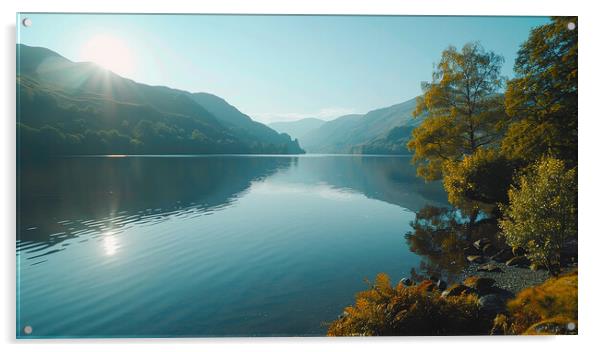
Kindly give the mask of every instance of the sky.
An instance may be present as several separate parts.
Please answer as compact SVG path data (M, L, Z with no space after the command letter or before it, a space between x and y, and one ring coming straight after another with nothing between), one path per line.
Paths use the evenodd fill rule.
M142 83L167 86L194 92L207 92L220 96L254 119L266 123L313 117L329 120L349 113L363 113L402 102L421 94L421 82L430 80L434 65L440 60L441 52L451 45L461 48L466 42L479 41L485 49L501 54L506 59L501 74L511 78L513 65L520 44L528 38L529 30L550 20L544 17L447 17L425 16L302 16L180 15L20 14L19 23L26 17L31 20L31 26L18 25L17 43L46 47L73 61L93 61L123 76Z

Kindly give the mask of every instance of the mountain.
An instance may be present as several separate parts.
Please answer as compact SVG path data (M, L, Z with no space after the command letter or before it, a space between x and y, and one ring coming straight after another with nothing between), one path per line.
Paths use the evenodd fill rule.
M371 111L363 115L348 115L326 122L316 129L299 138L301 146L311 153L341 153L408 154L406 144L414 127L421 123L422 118L413 118L412 113L415 108L416 98L388 107Z
M235 132L240 138L251 143L255 140L259 140L274 145L283 145L292 144L295 148L299 149L298 142L291 141L291 134L279 133L275 130L261 123L252 120L248 115L244 114L221 98L217 96L207 93L192 93L192 99L212 114L225 126L231 131Z
M363 144L353 146L350 153L357 154L411 154L407 148L407 144L410 139L412 131L415 127L414 125L403 125L395 127L388 131L384 137L379 137L371 140Z
M294 121L288 121L276 122L268 124L268 126L277 131L282 133L286 133L292 137L300 140L304 138L309 132L314 130L322 126L326 121L320 119L314 118L305 118L300 120Z
M307 133L300 141L306 150L313 153L345 153L348 147L348 141L351 137L350 133L358 126L360 120L362 119L363 115L353 114L343 116L331 121L326 122L318 128Z
M75 63L48 49L18 45L17 73L19 148L21 155L58 154L196 154L219 153L277 153L288 154L303 153L297 142L292 140L289 135L279 133L245 115L221 98L207 93L193 93L166 87L145 85L115 74L92 63Z

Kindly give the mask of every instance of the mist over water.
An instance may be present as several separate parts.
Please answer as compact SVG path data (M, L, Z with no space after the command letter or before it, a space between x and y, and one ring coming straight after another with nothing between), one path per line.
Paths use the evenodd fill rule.
M439 184L426 184L415 176L415 170L406 157L304 155L300 156L232 156L169 157L109 157L57 158L32 164L21 165L19 170L18 233L17 247L18 281L17 328L21 331L26 324L33 328L32 337L153 336L225 336L324 335L325 323L335 319L342 309L353 302L355 292L366 287L365 279L373 279L378 272L387 272L394 281L406 275L421 259L408 250L404 238L415 212L427 204L444 205L447 197Z

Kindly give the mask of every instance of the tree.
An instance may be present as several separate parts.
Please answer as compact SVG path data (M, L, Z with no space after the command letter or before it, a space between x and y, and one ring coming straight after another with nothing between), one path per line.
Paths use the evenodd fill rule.
M494 217L499 216L498 204L508 204L508 190L512 182L515 171L519 166L518 161L510 160L494 149L479 148L474 154L465 156L460 162L446 162L444 166L444 177L443 184L448 196L448 200L451 204L460 209L466 214L470 214L475 211L483 211Z
M528 252L527 256L535 263L543 265L552 273L560 261L560 251L567 240L577 236L577 184L575 168L568 169L564 161L551 157L544 157L537 162L523 175L518 178L516 186L512 186L508 192L509 200L509 205L503 208L504 217L500 222L500 226L507 242L511 246L517 246L525 248Z
M415 117L428 113L422 124L413 130L411 139L408 143L408 149L414 152L413 162L418 165L417 170L418 175L428 180L442 179L444 162L458 162L466 155L472 155L479 148L495 145L500 139L503 132L501 127L505 117L503 109L503 97L499 94L503 83L500 73L503 58L492 52L486 52L479 43L467 43L460 52L453 46L442 52L442 57L433 74L431 83L423 83L423 96L418 99L414 113Z
M533 29L527 41L521 45L514 67L517 77L508 83L505 98L506 113L513 119L502 143L502 151L512 157L521 157L533 162L545 154L551 154L566 161L571 165L577 164L577 81L578 77L577 62L577 28L569 30L568 23L577 24L577 17L553 17L551 23Z

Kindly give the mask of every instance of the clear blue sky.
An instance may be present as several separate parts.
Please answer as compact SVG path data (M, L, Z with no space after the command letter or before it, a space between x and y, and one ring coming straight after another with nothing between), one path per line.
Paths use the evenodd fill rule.
M514 60L520 44L527 39L530 29L549 21L543 17L421 17L337 16L249 16L217 15L93 15L71 14L27 14L34 24L30 27L19 26L18 42L29 45L47 47L74 61L90 60L96 48L118 43L114 50L103 50L104 58L117 73L147 84L163 85L195 92L209 92L222 97L255 119L266 122L312 117L331 119L347 113L361 113L407 100L420 94L420 82L430 79L434 64L439 60L441 51L450 45L460 47L468 41L480 41L485 48L503 55L506 61L503 70L504 75L511 77ZM99 35L105 40L98 42Z

